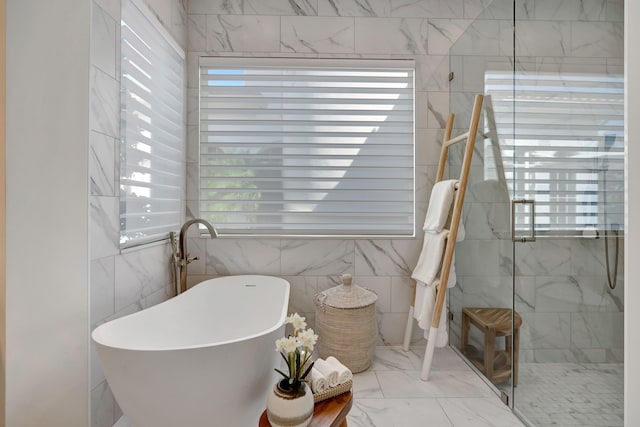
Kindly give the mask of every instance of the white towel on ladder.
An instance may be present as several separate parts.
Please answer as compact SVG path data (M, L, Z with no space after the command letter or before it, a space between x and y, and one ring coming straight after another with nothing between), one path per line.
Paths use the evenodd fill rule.
M448 230L444 228L451 220L451 209L454 198L457 180L438 181L433 187L423 229L425 231L422 251L411 277L416 281L416 291L413 316L418 322L419 327L424 330L424 336L428 339L435 309L437 277L441 275L441 270L446 240L449 234ZM443 304L435 346L442 347L448 344L446 297L445 293L445 300ZM446 293L446 289L455 286L457 279L454 265L455 257L451 263L446 287L441 290ZM464 226L460 220L456 241L462 241L465 236Z
M422 250L415 268L412 274L413 279L428 285L432 284L436 278L441 267L446 238L449 232L445 230L437 233L425 232L424 237Z
M414 317L418 322L418 326L424 330L424 336L427 340L432 322L436 299L436 287L439 281L436 281L428 286L421 282L416 282L416 295L414 309ZM448 334L446 318L446 314L447 310L446 306L446 293L445 300L443 304L436 342L436 347L445 347L448 343Z
M455 192L455 185L459 182L456 180L444 180L436 183L433 187L431 193L425 221L422 229L427 232L441 232L446 225L449 217Z
M448 280L447 281L447 288L451 288L455 286L457 282L457 278L455 266L455 252L454 250L450 267ZM461 219L459 223L458 232L456 238L456 242L460 242L460 241L464 240L466 232L465 233L465 228Z
M422 252L412 276L416 283L416 293L414 307L414 317L418 322L419 327L424 330L424 336L428 339L430 327L433 320L433 312L435 307L437 278L441 273L442 260L448 229L436 234L425 232ZM440 347L446 346L448 342L447 310L446 295L445 296L435 346ZM446 289L456 285L457 279L455 271L455 252L449 270ZM458 242L460 237L464 238L464 227L460 222L458 232Z
M414 310L414 317L418 322L418 326L422 329L428 330L432 321L433 310L435 305L436 295L435 286L436 288L436 282L429 285L418 281L416 284L416 292Z

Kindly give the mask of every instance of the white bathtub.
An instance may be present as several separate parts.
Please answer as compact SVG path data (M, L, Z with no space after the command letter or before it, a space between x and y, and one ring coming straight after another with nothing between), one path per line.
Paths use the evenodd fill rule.
M92 336L109 385L126 418L133 427L219 426L252 427L257 425L260 414L265 408L267 395L277 381L278 376L273 369L279 366L279 355L275 350L275 340L283 336L289 296L289 283L283 279L266 276L229 276L205 281L172 299L140 312L105 323L94 330Z

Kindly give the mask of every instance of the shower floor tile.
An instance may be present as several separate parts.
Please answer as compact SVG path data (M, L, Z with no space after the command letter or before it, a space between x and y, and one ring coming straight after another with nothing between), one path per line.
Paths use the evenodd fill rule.
M582 426L596 427L611 426L624 426L623 415L624 405L623 364L537 363L525 363L520 365L519 376L519 384L516 388L514 400L515 406L535 427Z

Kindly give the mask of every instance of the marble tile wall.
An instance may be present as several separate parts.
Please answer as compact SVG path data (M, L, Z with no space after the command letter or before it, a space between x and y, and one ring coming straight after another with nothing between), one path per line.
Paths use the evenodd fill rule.
M172 279L169 263L170 250L167 244L147 245L140 249L121 252L119 248L119 172L120 111L120 0L94 0L92 10L91 63L90 160L90 281L90 331L102 323L159 303L167 298ZM122 415L109 388L92 344L91 357L91 427L111 427ZM186 42L186 4L180 0L146 0L147 5L154 11L157 18L183 47Z
M448 82L449 63L448 50L485 6L480 0L357 0L233 0L229 1L189 0L187 26L189 105L197 106L198 84L198 58L202 56L257 56L329 58L395 58L414 59L416 64L416 156L418 223L423 223L429 195L434 179L446 117L449 111ZM217 275L254 273L275 275L287 278L292 284L290 310L304 313L313 326L315 315L314 294L339 283L341 275L350 272L357 284L376 290L378 297L379 344L398 344L402 341L412 291L410 277L421 248L422 235L414 239L383 240L323 239L231 239L203 240L193 235L189 242L190 252L201 259L189 266L190 285ZM191 108L188 117L188 196L187 217L197 216L198 154L197 110ZM478 31L498 34L498 30L479 24ZM475 49L473 37L468 37L469 50ZM420 330L415 328L415 339L420 340Z
M523 320L520 358L521 362L622 362L623 344L623 242L621 238L617 283L615 290L608 288L603 239L577 239L573 240L541 239L534 243L516 244L515 253L510 238L509 197L490 181L485 180L484 164L487 147L481 146L477 150L464 209L464 221L467 231L466 240L458 245L457 256L458 286L451 291L450 302L454 318L451 328L452 343L459 346L460 312L463 306L512 307L513 289L512 277L515 272L515 305ZM622 73L623 22L622 1L527 0L518 3L516 13L516 66L519 70L553 72ZM509 0L496 0L479 14L476 21L458 39L451 51L451 67L456 76L451 83L450 103L453 111L462 111L462 124L468 120L468 106L474 92L484 92L484 70L513 70L511 16L503 12L513 10ZM612 276L615 242L611 238L609 242ZM474 334L474 341L480 346L480 334ZM454 165L461 163L454 153Z

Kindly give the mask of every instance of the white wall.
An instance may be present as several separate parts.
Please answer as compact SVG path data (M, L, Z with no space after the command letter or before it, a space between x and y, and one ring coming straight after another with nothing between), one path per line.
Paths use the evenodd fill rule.
M633 0L626 0L625 5L625 92L626 114L625 118L626 136L626 189L625 193L626 197L625 281L628 285L625 289L625 355L625 411L625 426L640 426L640 367L637 363L640 359L640 334L637 329L640 324L640 289L635 280L640 274L640 266L637 262L640 257L640 223L636 223L640 217L640 169L634 164L640 161L640 146L637 141L640 136L640 81L640 52L632 41L640 40L640 26L631 25L640 22L640 2Z
M6 286L6 254L5 250L6 246L5 229L6 201L5 197L6 189L6 176L5 172L6 168L5 150L6 124L6 48L6 4L5 0L0 0L0 109L0 360L5 360L6 349L5 342L5 314L6 300L5 296ZM0 369L0 420L4 420L5 394L5 373L4 364Z
M6 355L6 426L86 426L88 422L88 215L89 57L90 0L31 0L27 2L14 0L7 3L7 184Z

